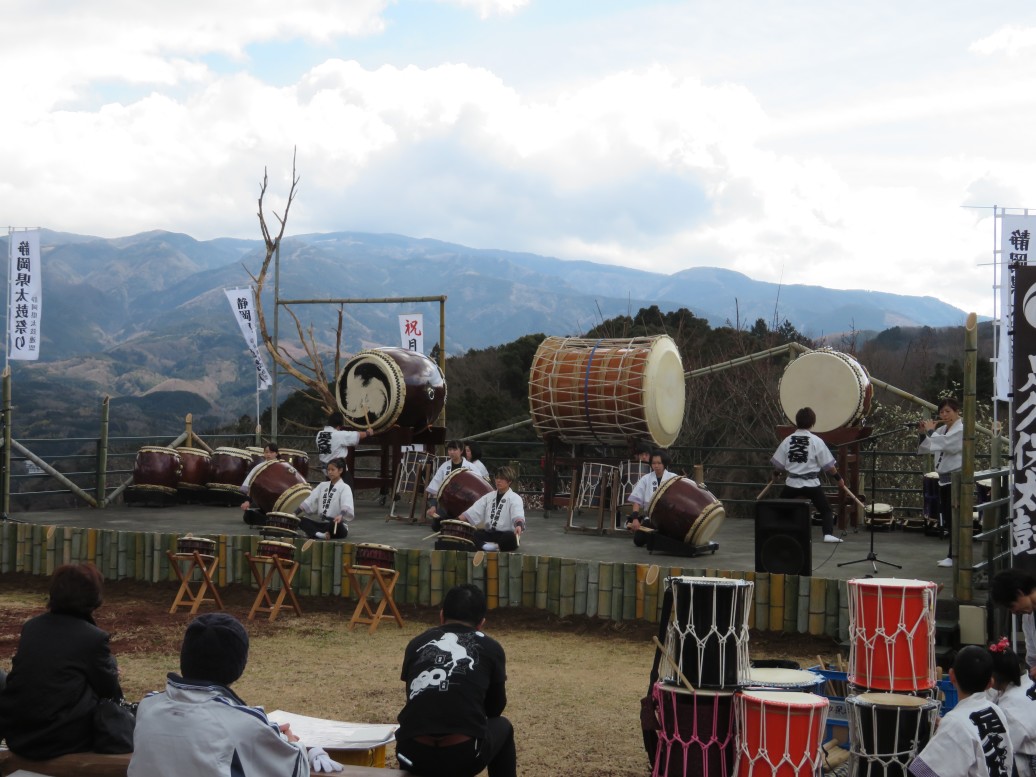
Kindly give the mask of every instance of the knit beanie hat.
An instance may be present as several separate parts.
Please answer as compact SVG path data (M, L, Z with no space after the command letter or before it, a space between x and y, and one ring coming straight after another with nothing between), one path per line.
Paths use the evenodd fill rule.
M228 613L216 612L201 615L189 624L183 642L180 659L181 674L184 679L213 682L228 687L242 675L247 662L249 642L247 633L239 621Z

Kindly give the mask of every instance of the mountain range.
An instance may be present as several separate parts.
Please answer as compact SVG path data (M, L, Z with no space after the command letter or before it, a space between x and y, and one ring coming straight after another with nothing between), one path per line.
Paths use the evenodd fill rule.
M202 242L183 234L155 231L113 240L46 231L42 234L43 300L41 359L38 363L17 362L14 367L16 415L36 431L45 432L56 409L67 419L83 413L94 417L97 398L109 394L123 416L140 422L192 412L205 423L220 423L255 410L254 371L222 289L249 285L264 256L262 241L222 238ZM961 325L966 313L934 298L755 281L737 272L698 266L669 275L585 261L566 261L532 254L466 247L435 240L393 235L341 232L285 237L279 261L280 299L314 300L446 296L446 347L449 354L505 343L530 332L577 336L602 320L655 304L664 311L685 307L714 325L791 322L801 333L814 338L895 327ZM349 304L343 307L343 348L349 352L377 345L398 345L398 314L424 312L426 351L438 340L438 303ZM322 350L333 351L338 305L296 304L291 309ZM298 343L295 324L282 305L279 318L282 344ZM273 294L263 294L267 320L272 326Z

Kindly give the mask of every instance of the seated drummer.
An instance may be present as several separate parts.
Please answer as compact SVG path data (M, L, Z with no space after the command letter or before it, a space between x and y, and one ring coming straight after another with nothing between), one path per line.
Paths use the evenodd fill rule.
M651 528L649 517L641 517L640 511L648 506L660 485L679 475L667 469L671 464L671 459L668 453L660 448L651 452L650 460L652 471L640 479L633 488L628 501L632 506L633 510L626 524L626 528L634 532L634 541L639 546L644 544L643 534L636 531L641 527Z
M486 550L486 543L495 543L501 551L509 552L517 550L520 537L525 528L524 503L522 497L510 489L510 485L517 478L513 467L503 466L496 472L494 480L497 490L479 498L459 519L468 522L476 528L474 539L476 547Z
M279 459L279 445L271 442L264 447L262 455L263 461L252 468L240 487L241 492L248 496L251 483L259 468L268 461ZM248 499L240 505L243 512L243 518L245 523L250 526L261 526L266 524L265 512L257 506L252 506Z
M431 520L433 529L438 531L441 520L450 516L438 513L437 504L437 497L438 491L446 477L454 470L463 468L473 470L471 463L464 458L464 444L457 440L450 440L447 444L447 450L448 460L440 466L425 489L429 506L426 515Z
M295 512L301 517L300 528L308 537L319 539L331 539L344 540L348 535L347 522L352 520L355 516L352 490L342 477L346 467L345 459L337 458L328 463L326 469L328 480L321 482Z
M268 775L272 777L307 777L311 772L341 772L344 768L330 758L322 747L306 748L291 731L289 725L270 721L262 707L249 707L229 687L245 672L250 638L239 621L225 612L201 614L187 626L180 654L180 675L168 673L166 691L153 693L144 698L137 709L134 737L134 750L127 772L128 777L164 777L232 775Z

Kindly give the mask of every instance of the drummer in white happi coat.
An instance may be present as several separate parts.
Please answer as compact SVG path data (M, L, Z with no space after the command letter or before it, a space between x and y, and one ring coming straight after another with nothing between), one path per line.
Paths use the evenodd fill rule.
M522 497L509 488L516 477L513 467L503 466L496 473L494 479L497 490L481 497L460 516L460 520L468 522L475 527L475 545L484 550L494 550L493 543L502 551L512 551L517 550L519 539L525 528L524 503Z
M647 508L657 490L662 484L678 475L668 470L671 463L671 458L667 452L659 448L651 452L650 462L652 471L640 479L635 485L627 501L632 505L633 511L625 526L635 532L642 526L650 528L650 518L640 516L640 511Z
M438 491L446 477L454 470L462 468L475 471L472 465L463 455L464 446L459 440L450 440L447 444L447 452L448 460L439 467L425 489L428 500L429 507L426 513L427 517L432 521L432 526L437 532L442 519L448 517L439 513L437 509L437 497Z

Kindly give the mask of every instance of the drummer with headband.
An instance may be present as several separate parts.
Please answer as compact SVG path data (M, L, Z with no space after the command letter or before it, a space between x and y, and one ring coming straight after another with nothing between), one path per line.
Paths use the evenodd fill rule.
M513 467L503 466L496 472L494 480L497 490L481 497L458 518L471 524L476 528L474 540L476 546L484 550L498 549L505 552L515 551L518 547L519 539L525 528L524 503L522 497L510 489L510 485L517 478ZM498 548L491 547L494 543Z
M787 474L785 485L778 498L783 499L809 499L820 514L822 520L823 542L840 544L843 540L834 535L833 512L821 486L819 478L821 471L826 472L836 480L841 481L834 458L824 442L810 431L816 422L816 414L811 408L805 407L798 410L795 417L796 430L782 441L771 459L771 464L775 470L775 477L783 473Z
M258 464L251 469L240 487L241 493L248 495L251 483L258 470L265 462L278 459L279 455L279 447L276 443L270 442L264 447L262 455L263 461ZM240 505L243 512L243 521L250 526L263 526L266 522L265 513L257 506L253 507L250 501L246 500Z
M440 466L425 489L429 506L426 515L432 523L432 528L438 532L441 520L449 517L438 512L437 503L437 497L438 491L446 477L454 470L463 468L475 471L474 467L464 456L464 444L457 440L450 440L447 444L447 450L448 460Z
M651 451L650 460L652 471L640 479L633 488L628 501L632 506L632 513L626 523L626 528L634 532L634 543L641 547L646 541L645 535L637 530L642 527L651 529L649 517L641 518L640 511L649 505L656 491L662 484L678 475L668 470L671 463L671 459L668 453L661 449Z
M348 460L350 449L355 447L362 440L375 435L370 425L366 431L353 431L344 429L344 417L341 412L332 412L329 417L326 425L316 436L316 448L322 467L326 468L329 462L336 459ZM346 471L343 477L348 485L352 486L353 478L351 472Z

